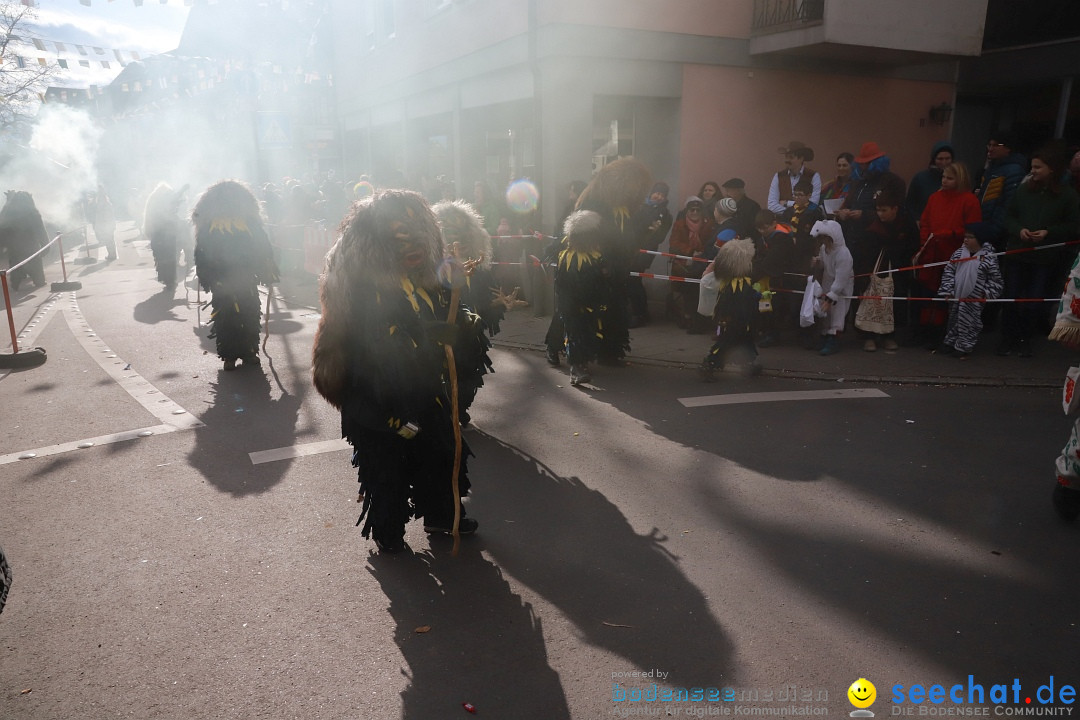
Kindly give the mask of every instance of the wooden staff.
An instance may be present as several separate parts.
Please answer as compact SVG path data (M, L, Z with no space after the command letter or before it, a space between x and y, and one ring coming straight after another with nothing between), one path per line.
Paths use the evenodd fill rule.
M269 332L268 324L269 326L270 303L273 285L268 283L267 288L268 289L264 316L264 335L261 347L263 353L269 357L266 348Z
M451 344L445 344L444 348L450 380L451 396L451 409L455 448L451 480L454 511L452 530L453 543L452 556L457 556L460 544L460 531L461 507L459 487L459 475L462 452L462 442L459 418L459 393L454 352ZM461 291L459 285L455 283L452 286L450 306L446 322L452 326L456 324L456 313Z

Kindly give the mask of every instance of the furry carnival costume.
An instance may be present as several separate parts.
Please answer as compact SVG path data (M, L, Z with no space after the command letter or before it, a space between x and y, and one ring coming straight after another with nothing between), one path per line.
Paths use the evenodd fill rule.
M209 187L198 200L192 212L196 233L195 263L200 286L212 294L211 337L215 338L218 356L224 361L226 370L234 370L236 359L242 359L245 365L259 363L260 300L256 284L273 284L278 278L272 247L262 222L258 201L248 187L238 181L226 180Z
M498 297L498 290L491 264L492 246L489 234L484 230L481 217L471 205L463 201L442 201L431 207L438 221L447 254L471 268L465 279L461 294L461 303L479 316L484 331L491 337L498 333L507 307ZM459 372L459 418L463 425L470 422L468 410L483 383L482 376L470 371L480 361L483 366L483 357L458 357L457 361L464 372ZM471 350L483 350L485 356L490 344L485 338L482 344L472 345ZM488 363L486 369L493 370Z
M446 322L451 312L452 292L441 284L436 274L443 261L443 245L436 219L421 196L411 191L386 190L355 204L342 225L342 235L328 254L320 291L322 310L313 352L313 378L316 389L341 412L342 435L353 445L364 501L360 519L365 537L372 536L382 551L402 550L405 524L410 517L423 517L428 532L449 531L458 499L451 496L455 443L446 343L454 350L459 376L472 375L476 383L487 361L479 316L458 307L453 326ZM466 458L471 454L463 441L459 471L459 494L467 494ZM462 534L474 532L478 523L463 516L459 527Z
M588 364L597 358L604 347L606 329L604 319L608 313L607 303L611 296L611 276L607 262L600 249L604 222L598 213L580 210L569 215L564 225L564 246L558 255L554 279L556 310L564 328L567 359L571 366L571 385L579 385L590 380Z
M5 193L6 201L0 212L0 247L7 247L9 267L15 265L37 252L49 239L41 216L30 193L23 191L9 191ZM42 260L39 256L23 266L10 273L11 289L17 290L23 279L29 277L38 289L46 284Z
M700 373L704 381L715 381L715 372L724 368L736 350L743 348L753 371L759 369L754 362L758 355L754 339L761 293L754 289L751 277L755 248L753 241L748 238L736 238L721 246L712 265L712 273L717 285L718 294L713 313L713 321L716 327L716 340L700 366Z
M604 166L596 175L579 197L576 209L593 211L601 217L601 237L599 249L607 263L610 274L610 292L603 321L605 332L600 345L598 360L603 364L618 364L629 350L628 283L631 265L643 240L636 235L642 230L636 227L631 218L643 203L651 183L649 170L640 162L632 158L622 158Z
M168 289L174 289L177 283L177 267L179 251L187 247L187 229L179 216L180 206L187 185L177 191L165 183L159 183L148 197L144 211L143 232L149 239L158 279Z

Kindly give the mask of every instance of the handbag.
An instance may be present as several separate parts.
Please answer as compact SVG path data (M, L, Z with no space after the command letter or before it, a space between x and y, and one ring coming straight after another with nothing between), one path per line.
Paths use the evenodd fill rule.
M707 317L712 317L718 297L720 283L711 270L711 264L709 270L702 275L699 287L699 295L697 309L697 314Z
M815 325L816 318L825 316L821 308L819 295L821 294L821 288L820 284L813 275L808 275L800 311L800 326L806 328Z
M865 295L874 296L861 299L856 313L855 324L856 328L867 332L884 335L891 333L895 330L893 301L880 298L891 298L894 292L894 279L890 273L880 277L878 274L883 255L883 249L879 255L874 267Z

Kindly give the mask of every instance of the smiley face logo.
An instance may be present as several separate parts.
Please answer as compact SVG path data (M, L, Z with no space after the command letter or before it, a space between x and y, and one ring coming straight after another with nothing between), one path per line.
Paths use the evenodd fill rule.
M876 688L872 683L864 678L858 678L849 688L847 693L849 700L854 707L861 709L867 708L873 704L876 698Z

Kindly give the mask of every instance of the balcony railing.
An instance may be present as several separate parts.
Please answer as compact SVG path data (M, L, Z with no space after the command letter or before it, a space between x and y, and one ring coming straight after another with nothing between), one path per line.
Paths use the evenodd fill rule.
M825 0L754 0L753 18L751 32L755 35L786 31L823 23Z

